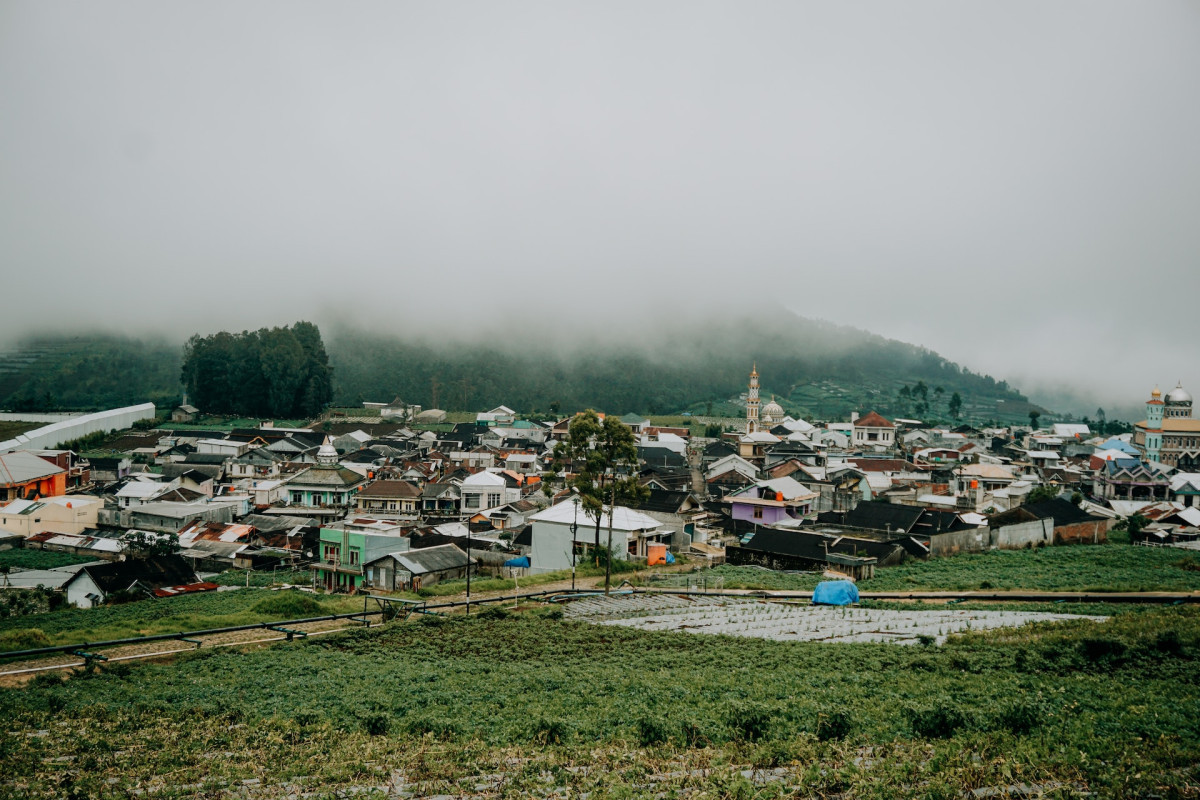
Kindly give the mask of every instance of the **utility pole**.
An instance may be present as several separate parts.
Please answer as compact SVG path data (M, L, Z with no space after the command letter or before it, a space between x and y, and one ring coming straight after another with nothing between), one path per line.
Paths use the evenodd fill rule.
M572 487L572 501L574 505L574 521L571 526L571 540L572 576L572 582L571 587L573 593L576 589L576 542L578 527L578 514L580 503L579 493L577 487Z
M466 595L466 613L469 617L471 598L470 590L471 582L471 558L470 554L471 544L471 539L470 522L468 519L467 524L467 548L466 552L467 558L466 568L467 572Z
M616 489L617 483L615 479L611 482L612 490L608 529L606 562L605 569L605 595L608 596L610 592L611 563L613 556L612 550L613 520L615 513Z

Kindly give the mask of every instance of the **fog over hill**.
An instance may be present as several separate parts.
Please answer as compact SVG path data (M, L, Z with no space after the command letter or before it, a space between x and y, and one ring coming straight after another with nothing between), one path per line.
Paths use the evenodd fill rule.
M1046 4L911 2L732 4L670 0L653 4L416 4L399 2L182 5L117 0L101 4L7 3L0 6L0 247L4 278L0 341L42 331L188 334L314 320L332 337L335 324L391 336L501 343L522 333L555 346L584 327L596 344L650 321L667 330L691 330L691 319L768 304L934 349L949 359L1025 388L1034 399L1070 401L1079 413L1138 404L1154 385L1200 387L1194 325L1200 273L1200 8L1190 3L1069 2Z

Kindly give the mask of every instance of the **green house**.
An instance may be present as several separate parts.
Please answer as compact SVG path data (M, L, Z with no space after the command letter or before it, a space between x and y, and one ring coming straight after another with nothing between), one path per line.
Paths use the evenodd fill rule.
M347 522L320 528L319 559L311 566L316 574L316 584L329 591L340 592L352 592L363 587L365 575L364 565L391 553L408 552L411 543L407 537L399 535L400 525L376 524L388 530L371 530Z

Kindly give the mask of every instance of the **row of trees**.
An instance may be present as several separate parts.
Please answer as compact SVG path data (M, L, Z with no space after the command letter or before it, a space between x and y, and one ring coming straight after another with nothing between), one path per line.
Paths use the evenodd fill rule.
M941 386L935 386L932 391L933 400L930 399L930 391L926 383L922 380L912 386L904 385L897 391L897 405L902 413L913 413L922 418L932 410L936 414L940 413L940 407L945 395L945 389ZM963 400L959 392L954 391L946 403L946 411L953 419L958 420L962 415Z
M205 337L194 335L185 345L181 379L193 404L203 412L259 417L310 418L320 413L333 398L332 371L319 329L312 323L301 321L290 326L237 333L221 332Z

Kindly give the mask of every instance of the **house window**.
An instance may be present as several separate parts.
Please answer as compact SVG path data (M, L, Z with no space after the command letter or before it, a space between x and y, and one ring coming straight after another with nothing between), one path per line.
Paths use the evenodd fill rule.
M389 502L388 505L389 510L396 510L397 506L395 502Z
M498 493L490 493L488 496L488 506L489 508L497 506L500 504L501 495Z
M466 508L473 509L479 508L480 496L476 494L466 494L464 497L464 504Z
M763 511L761 507L755 507L753 510L753 519L763 519Z
M338 563L340 554L340 547L332 545L325 545L323 549L324 557L324 561L331 563Z
M359 564L359 552L355 549L350 549L348 554L349 556L349 564L353 566Z
M876 433L872 432L867 435L868 441L877 441L880 436Z

